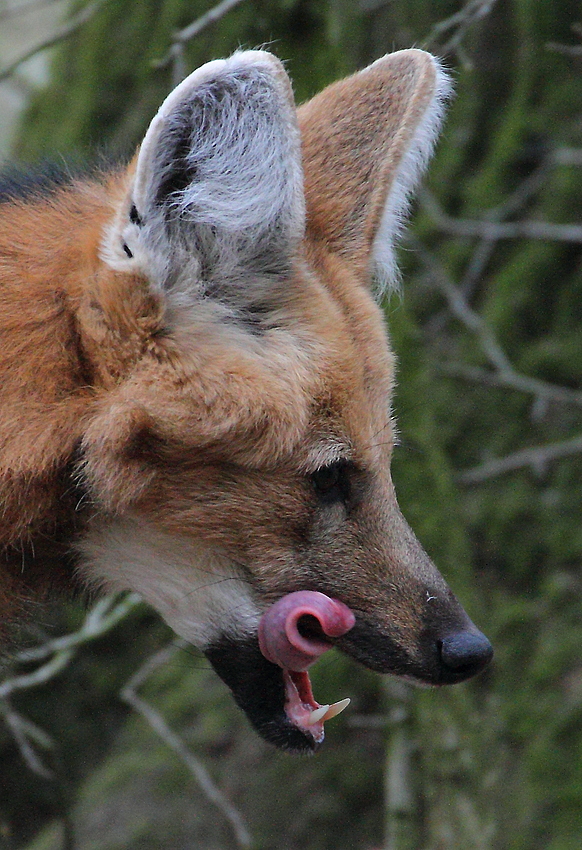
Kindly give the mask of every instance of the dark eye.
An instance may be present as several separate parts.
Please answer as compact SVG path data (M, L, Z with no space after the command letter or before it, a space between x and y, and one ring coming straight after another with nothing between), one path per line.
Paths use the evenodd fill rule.
M329 504L340 501L345 502L350 498L350 469L351 465L348 461L341 460L323 467L315 471L311 476L311 480L316 494L320 502L324 504Z

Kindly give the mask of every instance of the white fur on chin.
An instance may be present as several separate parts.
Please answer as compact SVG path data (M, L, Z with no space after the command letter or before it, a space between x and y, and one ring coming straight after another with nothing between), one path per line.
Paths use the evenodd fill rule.
M80 569L82 576L91 583L112 590L130 589L140 594L180 636L203 649L224 635L243 638L256 632L261 615L249 584L238 567L212 546L177 535L165 533L137 518L125 518L92 528L79 546L83 559Z

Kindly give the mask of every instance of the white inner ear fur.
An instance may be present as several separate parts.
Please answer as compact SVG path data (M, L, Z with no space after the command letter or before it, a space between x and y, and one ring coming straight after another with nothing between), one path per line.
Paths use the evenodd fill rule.
M264 51L236 52L230 59L212 61L192 73L167 97L149 127L139 152L130 196L105 239L102 256L109 265L124 270L145 264L143 271L151 277L166 276L173 265L173 285L179 289L194 287L201 268L214 267L214 277L223 281L256 271L257 257L280 254L282 265L292 256L305 231L305 216L299 130L290 82L280 62ZM133 203L144 225L131 224L128 216ZM128 258L122 245L126 244L134 257ZM179 181L185 174L188 179L184 186ZM179 185L171 185L175 174Z
M372 251L374 276L379 298L391 287L397 287L400 279L395 252L395 244L401 233L409 209L412 196L429 162L442 125L446 103L452 93L452 85L449 77L436 58L431 56L436 71L436 80L433 96L419 120L394 177L377 233L374 240Z
M203 114L196 113L202 120L199 127L192 127L192 147L187 157L201 169L200 177L176 199L177 208L188 211L203 223L234 229L264 227L266 222L277 221L281 212L287 217L292 239L300 239L304 231L304 205L299 133L291 86L281 63L270 54L263 51L236 52L230 59L209 62L191 74L171 92L150 124L139 153L133 188L133 199L139 213L145 212L160 177L156 164L165 152L159 150L161 138L170 121L198 96L212 108L214 96L207 84L235 82L238 90L232 99L225 99L223 112L215 115L217 122L207 125Z
M261 615L249 584L238 567L212 546L177 535L163 533L137 518L127 518L90 530L78 548L83 556L79 572L86 581L109 590L134 590L156 609L176 633L203 650L223 635L242 638L256 633Z

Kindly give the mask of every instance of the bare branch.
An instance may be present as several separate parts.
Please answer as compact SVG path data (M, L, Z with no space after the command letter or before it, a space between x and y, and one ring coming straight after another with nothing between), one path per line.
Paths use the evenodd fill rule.
M136 691L158 666L165 665L172 656L187 644L182 641L175 641L148 659L124 687L120 693L120 697L142 715L152 728L160 737L178 756L196 780L209 801L217 807L232 827L237 844L241 848L251 847L251 836L241 815L215 784L203 765L191 752L181 738L171 730L162 716L148 703L139 696Z
M539 167L535 169L499 207L489 210L486 215L488 221L501 222L511 215L515 215L543 185L547 178L552 166L558 164L555 155L545 157ZM482 275L492 255L499 240L497 238L483 237L476 246L461 282L460 287L466 297L470 296Z
M554 153L553 158L556 165L573 166L582 166L582 149L574 148L567 148L558 148Z
M546 49L549 51L558 53L575 58L582 56L582 45L569 45L552 42L546 43Z
M178 32L174 37L174 41L178 41L182 43L186 43L200 33L206 27L217 21L228 13L231 9L240 4L244 0L221 0L223 1L211 9L187 27Z
M27 51L0 71L0 83L11 75L19 66L42 51L59 43L75 33L90 19L105 0L94 0L94 2L86 6L65 25Z
M445 54L455 51L459 54L461 47L461 43L470 28L490 14L497 0L469 0L463 8L448 18L438 22L433 28L425 43L425 47L438 46L439 50ZM442 36L451 31L454 31L447 41L441 44L439 40ZM466 67L472 65L466 58L463 63Z
M46 767L39 758L32 744L36 744L44 749L54 749L54 742L46 732L14 710L7 700L0 707L6 725L18 746L23 759L31 771L44 779L54 779L54 772Z
M387 743L385 770L385 840L384 845L387 850L394 848L415 848L419 846L418 821L417 817L418 803L414 789L413 752L413 719L411 709L412 692L410 686L404 683L387 680L385 687L387 698L387 721L390 731Z
M166 67L171 64L174 66L173 77L179 77L173 80L176 85L185 75L185 70L183 53L185 44L191 40L207 27L221 19L232 9L244 0L223 0L197 19L191 24L174 34L171 47L165 57L155 63L156 68Z
M421 243L415 240L415 247L431 278L445 296L452 312L466 328L476 335L484 353L495 370L492 376L498 383L545 399L576 404L582 406L582 393L552 384L539 379L524 375L516 371L491 330L481 317L471 308L462 291L452 281L436 257L429 252ZM469 377L473 373L470 367L463 367L465 376ZM478 376L482 377L488 373L480 371ZM448 370L452 372L453 368L450 364Z
M113 595L100 600L88 613L81 628L76 632L46 642L40 646L20 652L14 659L14 664L48 660L30 673L6 677L0 684L0 714L18 746L24 761L33 772L46 779L55 779L54 773L44 765L35 750L35 746L44 749L54 749L54 743L48 734L15 710L9 700L14 693L42 685L54 678L69 664L82 644L94 640L114 628L141 600L137 594L130 594L120 601Z
M24 650L18 653L14 660L18 663L27 663L45 658L57 653L75 649L84 643L92 641L113 629L127 614L141 603L141 598L138 594L132 593L120 598L116 595L110 595L100 599L88 613L81 627L78 631L50 640L39 646Z
M11 5L9 4L4 8L0 10L0 22L4 20L16 17L22 14L27 14L32 11L35 11L58 2L60 0L24 0L20 3Z
M100 600L88 614L81 628L76 632L49 641L41 646L22 651L15 656L15 663L27 663L52 656L49 661L30 673L6 678L0 684L0 700L6 700L16 691L32 688L45 683L53 678L65 668L73 658L78 647L87 642L94 640L112 629L131 610L141 602L141 598L136 594L130 594L109 611L116 597L110 596Z
M469 0L463 8L448 18L440 21L435 25L429 38L435 40L441 35L451 30L460 29L464 30L473 23L486 17L491 11L497 0Z
M537 168L526 178L517 187L502 204L485 212L484 219L488 222L500 223L519 212L543 186L552 170L560 166L582 166L582 149L560 147L554 150L546 156ZM485 232L476 246L460 283L460 288L466 296L470 295L478 282L491 257L500 238L499 233ZM423 196L426 207L438 216L445 215L434 198L426 192Z
M520 374L511 367L507 370L488 371L480 368L449 361L442 361L437 363L439 369L451 375L491 386L504 387L531 394L546 401L554 401L582 406L582 393L574 390Z
M456 480L462 484L472 484L481 482L519 468L530 466L539 474L543 474L548 464L554 460L582 452L582 435L571 439L537 447L520 450L505 457L488 461L477 467L463 471L456 476Z
M45 683L56 676L63 669L68 665L74 654L72 649L58 651L51 660L36 670L32 673L6 679L0 686L0 699L5 699L16 691L33 688Z
M533 220L505 223L483 220L458 219L448 216L440 206L434 197L427 192L422 192L422 205L431 217L435 225L439 230L453 235L470 238L477 237L484 239L495 240L523 238L574 243L582 243L582 225L563 225Z

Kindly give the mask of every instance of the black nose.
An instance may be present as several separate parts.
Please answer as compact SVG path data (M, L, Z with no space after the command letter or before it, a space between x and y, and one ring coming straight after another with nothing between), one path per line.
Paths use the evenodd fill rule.
M491 660L493 656L493 647L487 638L480 631L464 631L452 634L443 639L439 644L439 654L442 668L443 682L458 682L467 679L481 671Z

